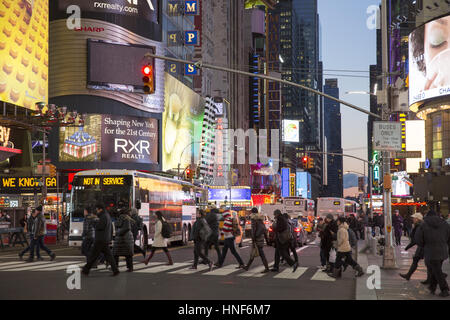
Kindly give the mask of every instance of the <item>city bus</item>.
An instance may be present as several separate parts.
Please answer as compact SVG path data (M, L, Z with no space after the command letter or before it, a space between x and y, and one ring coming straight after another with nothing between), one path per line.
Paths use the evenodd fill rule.
M169 241L184 244L188 243L192 226L196 218L196 207L203 203L207 203L207 190L187 182L158 175L126 170L89 170L75 174L72 184L70 215L69 246L80 246L84 218L83 211L87 206L92 212L97 201L103 203L114 221L117 216L119 205L138 210L139 215L143 218L143 228L138 237L136 244L144 248L152 244L154 235L155 211L161 211L166 220L172 225L173 233Z
M324 217L328 214L338 215L339 216L344 215L347 217L352 214L357 214L358 204L354 201L342 198L334 198L328 197L326 198L317 198L317 217Z

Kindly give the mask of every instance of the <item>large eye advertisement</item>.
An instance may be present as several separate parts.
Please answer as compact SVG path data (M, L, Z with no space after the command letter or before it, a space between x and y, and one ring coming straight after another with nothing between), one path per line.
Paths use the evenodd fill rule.
M0 100L30 109L35 109L35 103L40 102L47 103L48 95L48 0L2 0L0 4Z
M410 105L430 99L443 96L450 95L450 15L430 22L412 32L409 38L410 48L409 46L410 66L409 74L410 80Z
M194 154L198 157L200 153L200 147L202 128L204 113L204 101L200 96L175 78L166 73L165 90L165 108L162 125L163 135L162 149L163 155L163 171L177 169L179 164L182 171L193 161L199 159L192 159Z

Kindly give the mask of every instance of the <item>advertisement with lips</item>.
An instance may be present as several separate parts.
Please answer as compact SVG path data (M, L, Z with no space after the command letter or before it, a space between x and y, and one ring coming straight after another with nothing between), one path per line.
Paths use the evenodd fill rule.
M409 90L410 98L410 105L414 105L427 100L448 95L450 94L450 15L442 18L429 22L413 31L409 38L409 52L410 60L409 69L410 86Z

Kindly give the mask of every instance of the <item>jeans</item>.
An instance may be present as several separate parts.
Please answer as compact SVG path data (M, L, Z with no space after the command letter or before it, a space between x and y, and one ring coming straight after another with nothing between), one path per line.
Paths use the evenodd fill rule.
M221 259L221 254L219 246L219 242L217 237L215 237L213 241L211 238L206 242L205 247L205 256L208 257L208 254L209 248L212 244L213 245L217 253L217 258L219 262Z
M254 247L256 247L258 253L266 269L268 269L268 263L264 253L263 246L258 246L254 245ZM247 267L248 269L251 265L255 257L255 250L253 249L249 259L249 262L247 263Z
M50 257L53 254L51 250L44 244L44 236L39 236L37 239L37 250L36 248L37 253L37 257L40 257L40 251L41 247Z
M224 241L224 246L222 252L222 254L220 258L219 265L222 266L225 260L228 249L230 249L231 252L234 256L238 262L240 266L243 265L244 265L244 263L241 258L237 252L235 248L235 238L233 237L229 238L226 238Z
M289 242L282 244L281 243L277 241L276 244L275 256L274 269L278 269L279 268L280 258L283 257L286 262L287 262L289 266L293 266L295 262L294 261L290 256L289 252L290 246Z
M87 263L82 270L88 274L90 270L99 257L101 253L103 253L107 262L110 264L113 271L113 272L117 272L119 271L117 265L109 247L109 243L105 242L96 241L94 244L89 256Z
M449 287L443 273L442 268L443 260L427 260L426 262L427 270L430 276L430 290L435 291L437 287L437 285L439 285L441 292L447 290L449 290Z
M209 264L210 262L210 261L207 256L203 254L202 250L204 249L205 245L206 244L202 241L194 241L194 261L193 266L197 268L199 257L203 258L202 259L202 260Z
M357 263L353 260L351 251L347 252L337 252L335 266L336 269L340 269L343 263L343 259L345 258L345 264L347 265L351 265L355 270L355 268L357 265Z
M31 233L29 237L30 239L30 243L20 254L20 256L22 256L26 253L31 250L31 243L33 240L33 236Z
M133 271L133 256L125 256L126 261L127 269ZM117 266L119 265L119 256L114 256L115 261Z
M325 250L322 248L320 248L320 256L321 266L326 266L328 261Z

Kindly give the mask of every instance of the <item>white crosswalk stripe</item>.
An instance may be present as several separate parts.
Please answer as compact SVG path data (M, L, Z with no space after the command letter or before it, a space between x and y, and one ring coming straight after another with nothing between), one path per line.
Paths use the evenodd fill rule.
M192 274L198 272L204 271L209 269L209 266L207 265L203 265L203 264L197 266L197 269L190 269L190 267L170 272L168 273L171 274L181 274L185 275L188 274Z
M136 273L157 273L170 270L175 269L182 267L184 267L190 264L190 263L185 262L187 263L175 263L172 265L167 265L159 266L151 268L148 268L136 271Z
M166 262L151 262L147 265L140 261L134 261L133 264L134 273L145 273L150 274L165 273L173 275L189 275L226 276L236 274L233 276L252 278L260 278L264 277L268 278L293 280L298 279L304 275L307 270L312 268L316 271L310 279L312 281L323 281L334 282L337 280L330 277L325 273L315 267L300 267L293 273L291 267L287 267L279 273L261 273L265 267L260 265L247 271L238 268L237 264L227 265L221 268L215 268L210 272L208 265L201 264L195 269L190 269L193 260L176 263L173 265L166 265ZM0 263L0 273L3 272L35 271L39 272L64 271L71 265L75 265L81 268L86 264L84 259L79 260L53 261L40 261L32 263L21 261ZM100 264L97 269L91 269L91 272L99 272L104 273L111 272L111 267L106 268L104 264ZM123 272L127 270L126 261L119 261L119 271Z
M236 264L231 264L233 265L228 265L209 272L202 274L205 275L224 276L241 270L243 269L237 269L238 265Z
M239 274L239 276L244 277L262 277L266 275L267 275L267 273L263 274L264 273L260 273L265 269L265 266L261 265L263 266L256 267L245 272L241 274ZM269 264L270 266L270 263Z
M336 279L331 277L327 275L328 274L322 271L323 270L318 269L314 275L311 279L311 280L322 281L328 281L332 282L336 281Z
M302 275L305 273L308 268L304 267L298 267L296 271L294 272L292 272L292 268L288 268L283 271L275 276L274 277L274 278L287 279L297 279Z

